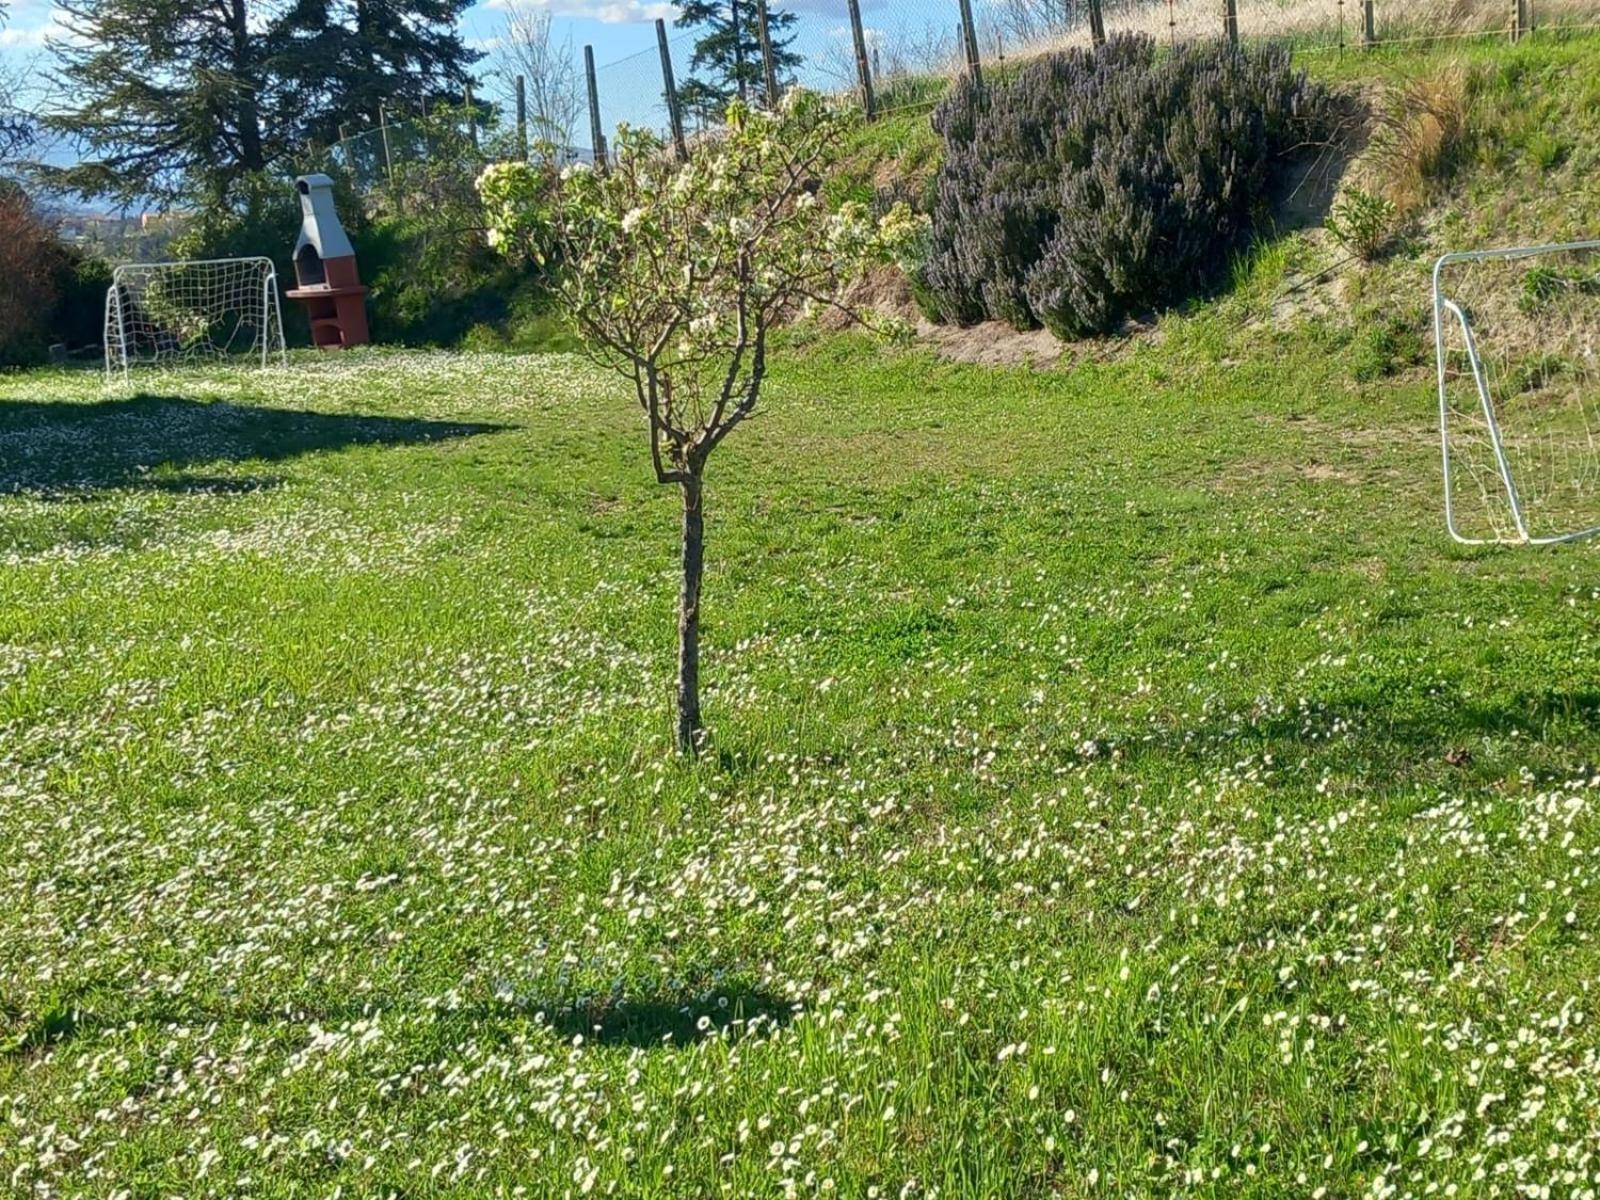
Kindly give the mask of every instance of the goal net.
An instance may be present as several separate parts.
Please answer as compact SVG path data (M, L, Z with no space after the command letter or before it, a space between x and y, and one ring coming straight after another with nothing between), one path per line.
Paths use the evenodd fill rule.
M1450 535L1462 543L1548 544L1600 534L1600 240L1449 254L1439 259L1434 269L1433 306L1446 520Z
M272 260L262 257L122 265L115 269L105 304L105 353L108 378L137 365L175 365L236 357L258 359L263 366L276 354L281 360L286 354L276 275Z

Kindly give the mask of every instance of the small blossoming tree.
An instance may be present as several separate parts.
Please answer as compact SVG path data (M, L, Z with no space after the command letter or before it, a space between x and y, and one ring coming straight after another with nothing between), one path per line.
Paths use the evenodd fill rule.
M797 92L777 114L733 104L723 131L694 145L686 162L675 161L656 138L638 130L619 129L617 161L606 170L568 169L554 191L538 186L534 167L504 163L486 172L480 186L497 247L555 261L561 300L595 359L629 379L645 419L656 480L680 488L683 503L676 740L680 750L693 755L700 742L699 627L704 540L703 478L708 457L724 439L757 411L775 327L817 305L844 308L844 290L873 261L905 258L923 234L922 222L901 205L877 221L858 203L830 212L817 193L838 152L847 116L817 96Z

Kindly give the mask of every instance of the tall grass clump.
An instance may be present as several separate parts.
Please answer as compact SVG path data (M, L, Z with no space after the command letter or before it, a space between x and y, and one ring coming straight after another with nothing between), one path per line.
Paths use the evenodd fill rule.
M1410 79L1392 88L1377 111L1367 159L1384 194L1403 218L1422 208L1440 184L1447 181L1461 161L1467 141L1469 113L1473 91L1467 71L1456 63Z
M963 80L935 112L934 125L946 144L933 212L931 250L919 277L925 305L935 317L964 324L991 317L1024 329L1043 325L1063 337L1110 331L1133 313L1174 304L1217 284L1271 191L1282 161L1308 143L1325 139L1331 120L1330 94L1292 66L1287 51L1273 46L1241 50L1214 43L1165 50L1149 38L1123 35L1095 50L1073 49L1032 62L1010 79L981 88Z

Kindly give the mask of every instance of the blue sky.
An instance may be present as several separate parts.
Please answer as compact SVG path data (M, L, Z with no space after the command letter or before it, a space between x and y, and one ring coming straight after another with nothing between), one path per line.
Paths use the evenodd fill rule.
M575 49L587 43L594 45L597 62L605 63L654 45L653 21L657 16L672 21L672 4L645 0L523 0L551 11L559 36L570 36ZM44 47L48 38L59 33L58 14L52 0L13 0L8 24L0 32L0 62L42 83L50 68L50 58ZM470 8L462 25L468 42L481 48L491 43L499 29L506 0L490 0Z

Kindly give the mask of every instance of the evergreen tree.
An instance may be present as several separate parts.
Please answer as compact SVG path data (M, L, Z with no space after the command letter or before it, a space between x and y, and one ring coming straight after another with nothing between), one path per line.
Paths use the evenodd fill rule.
M297 0L280 23L273 41L274 55L285 82L285 98L290 110L305 114L305 137L331 145L342 122L377 124L383 104L394 114L443 100L460 104L471 66L481 56L464 45L457 30L458 19L474 0Z
M130 199L201 193L206 203L223 204L241 178L290 166L312 145L333 143L342 122L376 122L381 105L414 111L424 100L457 96L476 55L462 44L454 22L470 0L60 0L72 38L55 45L62 93L72 101L46 118L51 128L77 141L85 160L71 168L49 172L57 183L86 194L110 194Z
M258 30L270 19L257 0L61 0L65 26L76 36L53 47L60 63L61 91L77 103L47 116L47 125L77 141L86 155L83 162L58 174L58 182L87 194L110 193L125 197L170 195L196 182L220 197L233 173L262 171L283 157L283 130L263 123L263 111L273 103L274 83Z
M728 101L741 95L753 102L766 102L763 67L755 0L683 0L675 26L704 31L696 42L690 64L691 76L677 87L681 107L704 122L719 122ZM803 60L799 54L791 50L795 14L768 6L768 31L780 86Z

